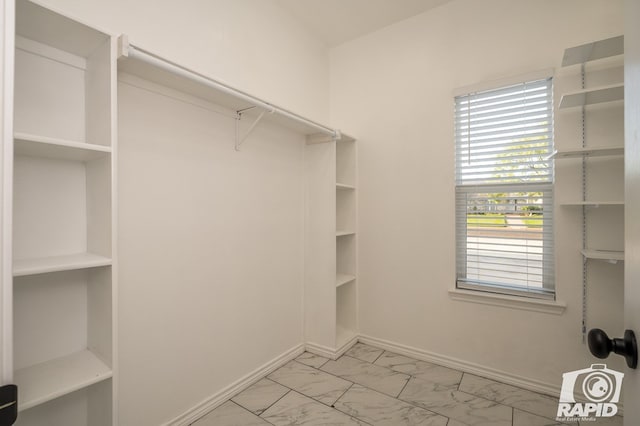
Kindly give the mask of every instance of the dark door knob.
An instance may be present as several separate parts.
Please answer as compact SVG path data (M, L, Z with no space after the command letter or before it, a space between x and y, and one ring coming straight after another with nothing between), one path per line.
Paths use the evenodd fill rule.
M18 391L17 386L13 384L0 386L0 426L9 426L14 424L17 419L18 413L18 405L17 401Z
M627 364L630 368L635 369L638 363L638 355L637 342L633 330L625 330L624 338L618 338L610 339L604 331L600 329L591 329L588 335L588 344L590 351L595 357L603 359L608 357L611 352L624 356Z

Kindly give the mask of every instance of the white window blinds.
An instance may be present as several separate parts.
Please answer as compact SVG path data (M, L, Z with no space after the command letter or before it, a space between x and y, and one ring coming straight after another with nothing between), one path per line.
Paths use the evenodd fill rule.
M547 159L553 147L552 81L548 78L455 97L457 287L462 288L547 298L554 298L552 209L553 203L553 162Z

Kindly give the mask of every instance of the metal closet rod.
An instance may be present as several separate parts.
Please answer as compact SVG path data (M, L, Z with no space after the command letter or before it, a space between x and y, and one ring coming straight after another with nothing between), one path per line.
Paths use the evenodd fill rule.
M233 88L225 84L200 74L146 51L133 45L129 44L126 47L126 56L139 60L177 75L199 83L247 102L255 106L262 108L271 113L275 113L283 116L315 129L337 140L341 138L340 132L322 125L291 112L280 108L253 96Z

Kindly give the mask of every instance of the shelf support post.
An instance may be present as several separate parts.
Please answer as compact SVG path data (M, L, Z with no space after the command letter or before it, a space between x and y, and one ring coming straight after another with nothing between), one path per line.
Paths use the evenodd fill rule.
M582 321L581 325L582 339L583 344L586 344L587 330L587 314L588 292L588 267L587 258L584 258L582 268ZM583 155L581 164L582 190L582 201L585 202L587 198L587 160ZM588 245L587 236L587 214L588 206L582 205L582 241L583 249L586 249ZM587 148L586 133L586 107L584 104L581 109L581 123L582 149ZM586 87L586 70L584 62L581 65L581 87L584 91Z

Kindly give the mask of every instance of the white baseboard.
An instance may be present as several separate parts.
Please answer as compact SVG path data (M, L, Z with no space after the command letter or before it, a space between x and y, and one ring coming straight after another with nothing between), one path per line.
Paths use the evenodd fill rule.
M245 389L304 352L305 348L304 344L299 344L280 355L213 395L201 402L193 408L164 424L164 426L187 426L194 422L229 399L233 397Z
M354 345L359 341L359 335L354 335L354 337L349 340L340 347L336 349L310 342L305 343L305 350L316 355L322 356L330 359L335 360L341 356Z
M341 356L346 352L359 341L359 335L356 334L349 340L336 350L335 355L336 355L335 359L336 359Z
M335 360L335 351L329 347L311 342L307 342L305 345L305 350L316 355Z
M526 389L555 397L559 397L560 391L559 386L512 374L471 362L454 358L374 337L363 335L356 335L339 348L335 349L309 342L295 346L272 360L203 401L183 414L164 424L163 426L188 426L243 390L306 351L332 359L337 359L355 344L359 342L413 358L455 369Z
M368 336L360 335L357 341L382 349L388 350L392 352L458 370L519 387L525 389L548 395L555 397L559 397L560 393L560 386L516 375L467 361L454 358L434 353L420 349Z

